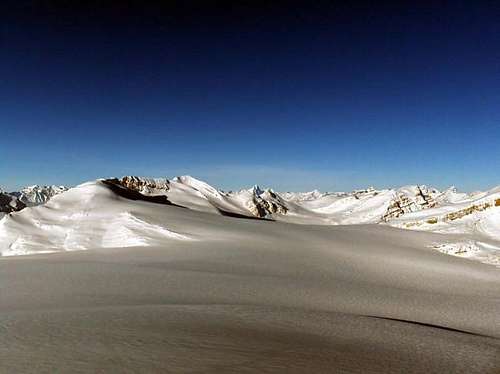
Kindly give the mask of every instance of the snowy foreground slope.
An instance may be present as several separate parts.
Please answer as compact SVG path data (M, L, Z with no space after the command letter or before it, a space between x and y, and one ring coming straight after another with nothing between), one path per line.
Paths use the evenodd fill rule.
M8 193L0 189L0 219L7 213L23 210L26 206L33 206L43 204L49 201L53 197L68 190L68 188L64 186L42 186L35 185L26 187L19 191Z
M16 194L3 195L5 218L0 221L0 254L13 255L107 247L120 247L157 244L166 238L193 240L189 236L174 232L160 225L149 222L147 214L139 216L128 210L119 196L134 194L134 200L148 200L162 204L177 205L191 210L241 218L261 219L300 224L331 225L370 224L390 225L400 228L447 234L451 234L436 241L430 247L445 253L469 258L500 266L500 188L473 194L462 194L451 188L443 192L423 186L406 186L398 189L384 190L367 189L348 193L322 193L315 191L304 193L279 193L270 189L262 190L257 186L251 189L234 192L224 192L192 177L184 176L171 180L154 178L126 177L85 183L68 191L65 187L29 187Z
M38 253L34 256L0 257L0 373L47 372L69 373L80 372L265 373L498 373L500 369L500 271L495 267L444 254L432 248L437 243L462 242L478 234L467 225L456 226L462 233L449 232L448 226L467 218L450 219L437 205L387 220L376 216L375 210L383 215L387 192L364 191L354 194L283 194L255 189L226 194L195 180L180 178L174 181L154 180L134 182L136 186L122 180L89 182L57 195L46 204L7 214L0 222L0 247L5 255ZM483 204L496 196L493 192L454 201L438 194L434 200L445 199L461 207ZM384 222L421 228L436 225L443 233L409 230L391 227ZM336 225L358 215L382 224ZM470 214L481 220L497 209L494 205ZM423 224L419 213L427 210L438 222ZM315 222L323 225L297 224L286 222Z

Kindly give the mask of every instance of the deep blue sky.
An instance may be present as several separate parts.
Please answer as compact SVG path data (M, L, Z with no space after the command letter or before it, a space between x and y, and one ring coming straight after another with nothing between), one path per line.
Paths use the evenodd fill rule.
M492 6L459 1L410 5L386 3L339 5L329 2L276 2L264 5L244 0L230 6L222 2L167 2L170 6L140 6L129 2L65 1L3 1L0 11L0 186L11 190L27 184L75 184L94 178L129 174L171 177L187 173L229 190L257 183L283 190L346 190L371 185L378 187L423 183L441 187L453 184L464 190L484 189L500 183L500 10Z

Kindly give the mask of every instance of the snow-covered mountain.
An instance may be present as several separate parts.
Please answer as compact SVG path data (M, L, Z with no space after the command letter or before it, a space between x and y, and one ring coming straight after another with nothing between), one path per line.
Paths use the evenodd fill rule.
M457 233L472 232L478 233L482 235L500 240L500 186L488 191L469 195L459 194L454 194L441 202L434 205L424 211L409 213L390 221L391 225L404 228L437 232ZM449 191L445 192L449 196Z
M52 197L68 190L68 188L64 186L44 186L34 185L32 186L28 186L17 192L13 192L12 195L16 196L18 199L28 206L40 205L45 203Z
M189 176L180 176L171 180L158 178L144 178L132 176L127 176L120 179L111 179L107 181L136 191L148 196L165 195L172 203L195 210L216 213L224 215L240 215L248 217L269 218L275 213L286 214L287 209L284 200L271 190L262 191L257 185L251 189L235 192L225 192L217 189L204 182Z
M394 190L376 190L372 188L354 191L350 193L322 193L318 191L295 193L290 192L282 193L277 192L272 189L262 189L258 186L234 192L224 192L190 176L177 177L171 180L127 176L120 179L109 180L114 183L149 196L164 195L173 203L196 210L212 212L222 214L238 214L250 217L267 218L295 223L328 224L378 223L386 222L409 213L431 208L437 205L439 200L443 203L450 201L452 193L447 191L448 196L444 197L439 191L423 186L407 186Z
M187 236L150 220L150 217L135 215L129 201L138 201L142 204L150 202L181 207L194 211L238 218L264 219L299 224L332 225L367 224L381 224L402 228L458 235L456 242L437 242L435 248L445 253L480 257L483 262L500 263L500 187L486 192L467 194L458 192L453 187L442 192L423 185L406 186L396 189L377 190L372 188L350 192L322 193L317 190L303 193L280 193L270 189L263 189L257 186L233 192L225 192L191 176L182 176L171 179L128 176L120 178L98 180L81 185L68 191L65 187L45 187L33 186L22 190L17 196L1 194L0 209L6 216L0 222L0 252L4 254L16 254L38 252L45 248L51 251L91 248L95 247L139 245L157 241L158 237L183 238Z
M251 218L264 218L294 223L317 224L353 224L386 223L400 227L420 229L434 228L444 229L443 224L498 205L495 196L500 193L497 189L481 193L468 194L460 193L453 187L442 192L424 185L414 185L393 189L377 190L371 187L367 189L350 192L323 193L316 190L309 192L277 192L272 189L263 189L258 186L234 192L225 192L191 176L182 176L171 179L163 178L149 178L133 176L102 180L109 185L113 185L133 191L145 196L164 196L172 203L194 210L227 215L239 215ZM9 211L21 210L23 207L44 204L55 196L69 190L63 186L40 186L36 185L24 188L20 191L9 194ZM435 219L442 224L437 225L426 222ZM470 205L470 212L466 211Z
M167 239L190 239L186 236L169 230L163 226L152 222L151 217L142 217L134 213L134 195L129 195L130 199L121 199L120 194L101 181L95 181L82 184L54 197L45 204L27 208L15 215L6 215L0 222L0 250L3 255L18 255L22 254L77 250L96 248L140 246L146 246Z
M19 191L11 192L8 193L0 188L0 218L9 213L19 211L25 208L43 204L49 201L52 197L68 190L68 187L62 186L44 186L34 185L23 188Z

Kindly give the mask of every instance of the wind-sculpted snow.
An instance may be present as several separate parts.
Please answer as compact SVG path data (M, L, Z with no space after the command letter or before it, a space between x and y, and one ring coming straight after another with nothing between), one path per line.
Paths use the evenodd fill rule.
M462 236L405 230L382 225L299 225L259 218L245 219L183 208L177 203L161 203L168 199L142 199L134 193L119 193L101 181L80 186L57 196L44 205L13 213L0 222L0 243L7 245L7 254L43 253L49 251L90 250L23 257L12 256L0 259L0 373L53 373L137 372L168 373L276 373L497 373L500 366L500 271L494 267L448 255L475 250L474 245ZM357 196L366 204L374 192ZM433 247L446 242L447 247Z
M172 202L192 209L216 213L222 211L236 214L275 219L293 223L321 224L377 223L388 219L388 212L394 216L398 216L408 212L426 208L432 198L424 194L430 191L424 186L410 186L397 191L391 190L384 190L378 191L372 188L365 190L360 190L349 193L320 193L318 190L306 193L279 193L271 189L262 190L259 186L234 192L225 192L215 188L204 182L189 176L181 176L169 181L165 179L156 179L137 177L123 177L119 182L124 186L148 195L165 195ZM407 205L401 204L395 204L398 199L408 201ZM401 211L394 212L394 204Z
M6 216L0 223L0 249L3 254L20 254L33 252L84 249L95 247L118 247L151 245L164 238L185 239L190 237L164 227L164 222L151 222L146 204L140 212L135 211L134 201L171 205L195 211L237 218L263 219L297 224L332 225L375 224L389 225L400 228L456 235L462 235L456 240L474 244L469 248L478 248L478 251L441 251L497 265L500 252L500 188L470 194L460 193L453 187L442 192L424 185L406 186L396 189L377 190L372 188L350 192L322 193L316 190L304 193L282 193L258 187L232 192L225 192L189 176L183 176L172 179L127 176L120 179L110 179L87 183L65 192L64 188L50 189L54 194L49 202L39 207L23 209L21 213L12 213L24 208L24 204L10 194L3 205L3 211Z
M123 199L101 182L90 182L72 189L52 199L47 204L26 209L16 214L11 214L3 218L0 222L0 253L5 256L77 250L97 248L143 246L158 245L166 240L193 240L189 235L171 230L162 222L152 222L151 218L142 216L147 209L142 205L134 204L134 200Z
M402 228L468 235L470 240L480 239L478 246L481 250L475 252L482 262L495 263L500 256L494 248L500 247L496 240L500 240L500 194L495 189L485 192L470 194L460 193L453 187L442 192L424 185L406 186L396 189L377 190L373 188L345 193L322 193L316 190L304 193L278 193L271 189L262 189L257 186L250 189L233 192L224 192L190 176L181 176L172 180L131 177L122 177L122 184L148 194L163 194L172 202L190 209L234 216L250 216L300 224L342 225L351 224L387 224ZM157 187L150 190L138 187L145 184ZM476 258L469 251L465 257ZM135 180L133 187L126 181Z
M472 247L459 246L467 250L448 251L444 252L463 256L498 265L500 258L500 188L496 188L486 192L476 193L467 197L462 196L446 204L440 204L430 209L406 214L389 222L392 226L407 229L449 234L464 235L468 238L468 243L472 243ZM476 248L475 252L469 249Z

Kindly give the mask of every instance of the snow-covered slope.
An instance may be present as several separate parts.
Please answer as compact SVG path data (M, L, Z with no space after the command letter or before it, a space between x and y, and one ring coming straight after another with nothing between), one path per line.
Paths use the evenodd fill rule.
M406 186L398 189L376 190L372 188L345 193L322 193L316 190L303 193L279 193L271 189L262 190L259 186L234 192L225 192L191 176L180 176L171 180L164 178L149 178L133 176L127 176L120 179L114 179L114 183L148 196L166 196L173 203L195 210L228 215L241 215L250 217L265 218L295 223L316 224L349 224L389 222L408 213L424 210L445 204L459 202L468 198L467 194L459 194L453 188L441 193L425 186ZM51 198L69 189L63 186L42 186L34 185L11 194L28 206L44 204Z
M498 217L500 213L500 186L486 192L470 196L464 195L457 199L456 196L433 206L429 209L417 212L411 212L390 221L391 225L399 227L439 232L449 232L456 233L471 232L480 233L500 239L500 221Z
M442 195L437 190L428 188L424 186L406 186L396 190L376 190L372 188L345 193L322 193L316 190L304 193L279 193L270 188L264 190L257 186L235 192L224 192L190 176L180 176L172 180L135 177L124 177L115 181L123 186L148 195L165 195L174 203L196 210L225 214L238 214L251 217L266 218L296 223L317 224L342 224L375 223L384 222L411 212L427 209L436 205L435 199Z
M317 224L353 224L382 223L404 228L423 229L432 231L469 232L471 227L478 228L476 224L471 225L469 221L477 222L479 217L482 232L489 235L497 231L491 221L499 209L488 209L500 207L500 188L481 193L467 194L457 192L454 187L442 192L424 185L414 185L393 189L378 190L371 188L345 193L322 193L316 190L304 193L279 193L271 189L264 190L257 186L235 192L224 192L190 176L181 176L171 180L134 177L125 177L114 180L117 184L149 196L164 195L172 202L190 209L221 214L265 218L294 223ZM478 215L484 209L485 213ZM434 223L434 218L440 222Z
M331 372L428 373L497 373L500 366L500 297L500 271L490 266L445 255L428 247L435 242L455 240L453 234L438 234L397 229L383 225L360 225L342 226L296 225L257 219L240 219L173 206L165 196L141 197L138 192L113 184L98 182L80 186L53 198L47 204L13 213L2 223L1 246L10 245L7 255L84 248L90 251L0 259L0 373L45 372L165 372L198 373L240 372L253 373L327 373Z
M165 195L173 203L191 209L200 211L216 213L224 215L231 215L262 218L269 217L274 213L286 213L286 209L283 205L281 198L271 190L264 191L260 190L257 186L248 190L243 190L236 192L225 192L217 189L204 182L189 176L183 176L177 177L171 180L163 179L156 179L126 176L120 179L115 179L114 182L128 188L149 196Z
M304 193L279 193L271 189L262 189L258 186L234 192L225 192L190 176L182 176L172 179L128 176L120 179L110 179L87 183L67 191L66 187L32 187L24 189L19 195L19 199L12 195L0 194L0 210L5 216L0 222L0 251L4 254L19 254L46 250L52 251L114 246L145 245L156 242L157 237L184 238L183 234L174 233L161 222L153 222L144 211L140 214L134 213L129 201L142 200L164 204L176 205L190 210L239 218L265 219L300 224L339 225L362 224L382 224L402 228L457 235L457 241L437 242L434 247L442 252L468 257L480 257L482 262L500 263L500 187L489 191L470 194L459 193L453 187L443 192L422 185L406 186L396 189L377 190L373 188L345 193L322 193L316 190ZM26 208L21 213L11 213L24 208L24 200L29 205L46 203L37 207Z
M83 184L53 198L46 204L25 209L17 213L6 215L0 222L0 251L3 256L75 250L93 248L147 246L167 240L191 240L188 236L168 229L164 224L134 211L138 206L136 200L124 198L100 181Z
M449 254L480 259L484 262L500 264L500 188L485 192L469 194L460 193L453 187L442 192L424 185L414 185L393 189L377 190L373 188L345 193L322 193L316 190L304 193L278 193L270 189L263 190L257 186L250 189L233 192L224 192L190 176L181 176L172 180L125 177L119 180L120 184L144 193L165 195L172 202L190 209L227 215L263 218L299 224L343 225L354 224L386 224L400 228L424 230L433 232L452 233L464 236L455 242L436 243L435 248ZM144 189L144 184L150 184L150 189ZM132 185L129 180L135 181Z

